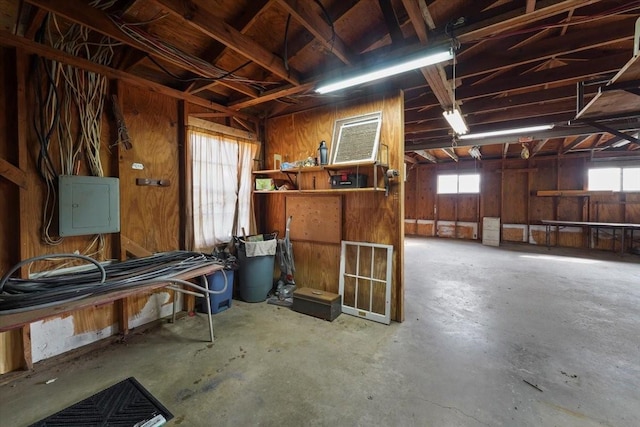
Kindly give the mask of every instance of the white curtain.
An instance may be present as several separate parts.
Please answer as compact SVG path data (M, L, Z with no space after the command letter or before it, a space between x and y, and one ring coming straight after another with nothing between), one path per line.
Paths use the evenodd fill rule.
M252 164L257 148L256 144L242 141L226 136L202 132L191 129L189 133L192 162L193 216L194 250L209 251L216 245L228 242L244 228L251 231L252 208L251 203L252 180L251 173Z

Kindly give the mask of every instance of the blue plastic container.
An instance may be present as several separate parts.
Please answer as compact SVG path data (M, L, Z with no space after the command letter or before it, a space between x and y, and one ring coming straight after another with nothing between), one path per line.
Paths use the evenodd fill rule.
M228 284L226 290L220 294L209 294L212 315L213 314L221 312L231 307L232 303L234 271L225 269L217 271L212 274L207 276L208 289L214 291L219 291L224 289L225 281L225 274ZM207 312L205 298L199 298L199 311L205 313Z

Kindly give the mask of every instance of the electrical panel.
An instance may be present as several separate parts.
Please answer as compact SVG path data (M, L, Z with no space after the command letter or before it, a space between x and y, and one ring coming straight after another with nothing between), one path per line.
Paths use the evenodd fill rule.
M77 176L73 175L62 175L58 177L59 201L58 208L59 218L59 233L60 237L99 234L120 232L119 183L119 179L111 177Z

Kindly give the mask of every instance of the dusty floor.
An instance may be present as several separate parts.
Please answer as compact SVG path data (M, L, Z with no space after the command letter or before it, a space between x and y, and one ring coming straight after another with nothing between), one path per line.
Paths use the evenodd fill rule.
M263 303L251 304L234 301L231 309L215 315L216 343L208 344L205 317L185 318L146 333L134 333L127 341L55 366L38 367L30 376L0 387L0 426L24 426L132 375L175 414L170 426L254 425L277 426L639 426L640 417L640 256L620 257L611 253L561 250L527 246L485 247L477 243L439 239L406 239L406 322L387 326L344 315L331 323Z

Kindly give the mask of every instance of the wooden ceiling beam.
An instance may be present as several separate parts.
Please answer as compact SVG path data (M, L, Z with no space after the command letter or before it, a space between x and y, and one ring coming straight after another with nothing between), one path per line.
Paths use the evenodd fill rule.
M213 110L227 113L231 116L237 116L246 120L254 121L255 117L236 111L232 109L196 96L188 94L183 92L107 66L101 65L85 59L74 56L64 52L39 43L34 42L23 37L16 36L3 30L0 30L0 45L22 49L29 53L31 53L75 67L100 74L112 79L117 79L129 84L168 96L177 99L181 99L194 104Z
M471 99L486 96L490 96L510 91L531 88L531 89L549 84L556 84L561 83L568 84L572 84L578 81L590 78L594 76L616 72L626 63L629 58L628 52L600 58L598 61L589 61L585 63L575 64L540 71L523 76L519 76L504 77L497 81L492 81L481 85L461 87L457 89L457 94L459 99Z
M562 154L566 154L582 143L586 140L592 136L590 135L579 135L570 143L566 146L562 146Z
M353 55L340 37L335 33L334 28L325 21L319 13L314 9L318 8L312 0L277 0L278 4L282 7L312 34L327 50L335 55L345 64L350 65L354 63Z
M530 13L526 13L526 6L506 13L494 16L489 19L478 22L462 28L458 29L456 37L461 43L466 43L486 38L490 38L505 31L512 31L523 26L564 13L572 9L586 6L592 4L596 3L600 0L539 0L536 5L537 9Z
M384 19L386 24L389 35L391 39L392 45L396 46L400 46L404 43L404 39L397 17L395 10L394 10L390 0L378 0L379 5Z
M92 30L107 36L114 40L121 42L140 51L153 56L159 60L169 62L183 70L192 72L203 77L210 77L203 74L201 70L178 61L171 61L167 58L159 56L150 48L126 36L104 12L98 9L79 2L69 2L65 0L24 0L31 4L49 12L54 13L70 21L84 26ZM134 61L138 61L134 52ZM127 62L123 65L127 66Z
M250 99L245 99L230 103L228 107L238 110L249 107L254 106L280 98L293 95L307 91L311 89L315 86L315 81L297 86L288 86L274 89L261 94L259 97Z
M261 0L259 1L252 1L250 5L244 9L242 15L231 25L243 34L247 32L256 21L258 16L275 2L275 0ZM217 63L227 49L227 46L217 43L213 43L207 50L207 54L202 58L206 61L213 64ZM198 82L193 82L187 86L185 91L189 92L193 94L210 88L218 84L218 82L214 82L198 87ZM246 87L248 85L242 85Z
M540 140L536 143L531 152L531 156L532 158L535 157L546 144L550 139L548 138Z
M526 1L525 12L526 14L532 13L535 9L536 4L536 0L528 0Z
M225 22L217 18L204 9L199 9L196 14L191 14L186 8L185 2L181 0L152 0L168 12L182 24L187 25L223 44L235 52L252 61L291 84L298 85L300 80L295 70L286 70L283 60L257 43L251 38L243 34Z
M451 109L454 105L454 99L453 90L448 80L442 64L438 64L427 67L423 67L421 71L432 91L443 109ZM435 24L425 3L420 4L419 0L402 0L405 9L420 41L424 46L428 43L426 28L435 29Z
M443 152L453 160L456 162L460 161L459 160L459 158L454 149L450 147L446 147L441 149Z
M43 23L47 15L48 11L38 8L34 7L35 11L32 15L28 24L27 28L25 29L24 36L29 39L34 39L36 33Z
M631 18L623 21L606 32L599 28L575 32L565 36L548 38L531 45L499 53L485 54L481 57L471 61L459 63L456 70L456 75L463 79L521 65L533 63L556 57L584 51L625 41L633 38L633 23L635 19Z

